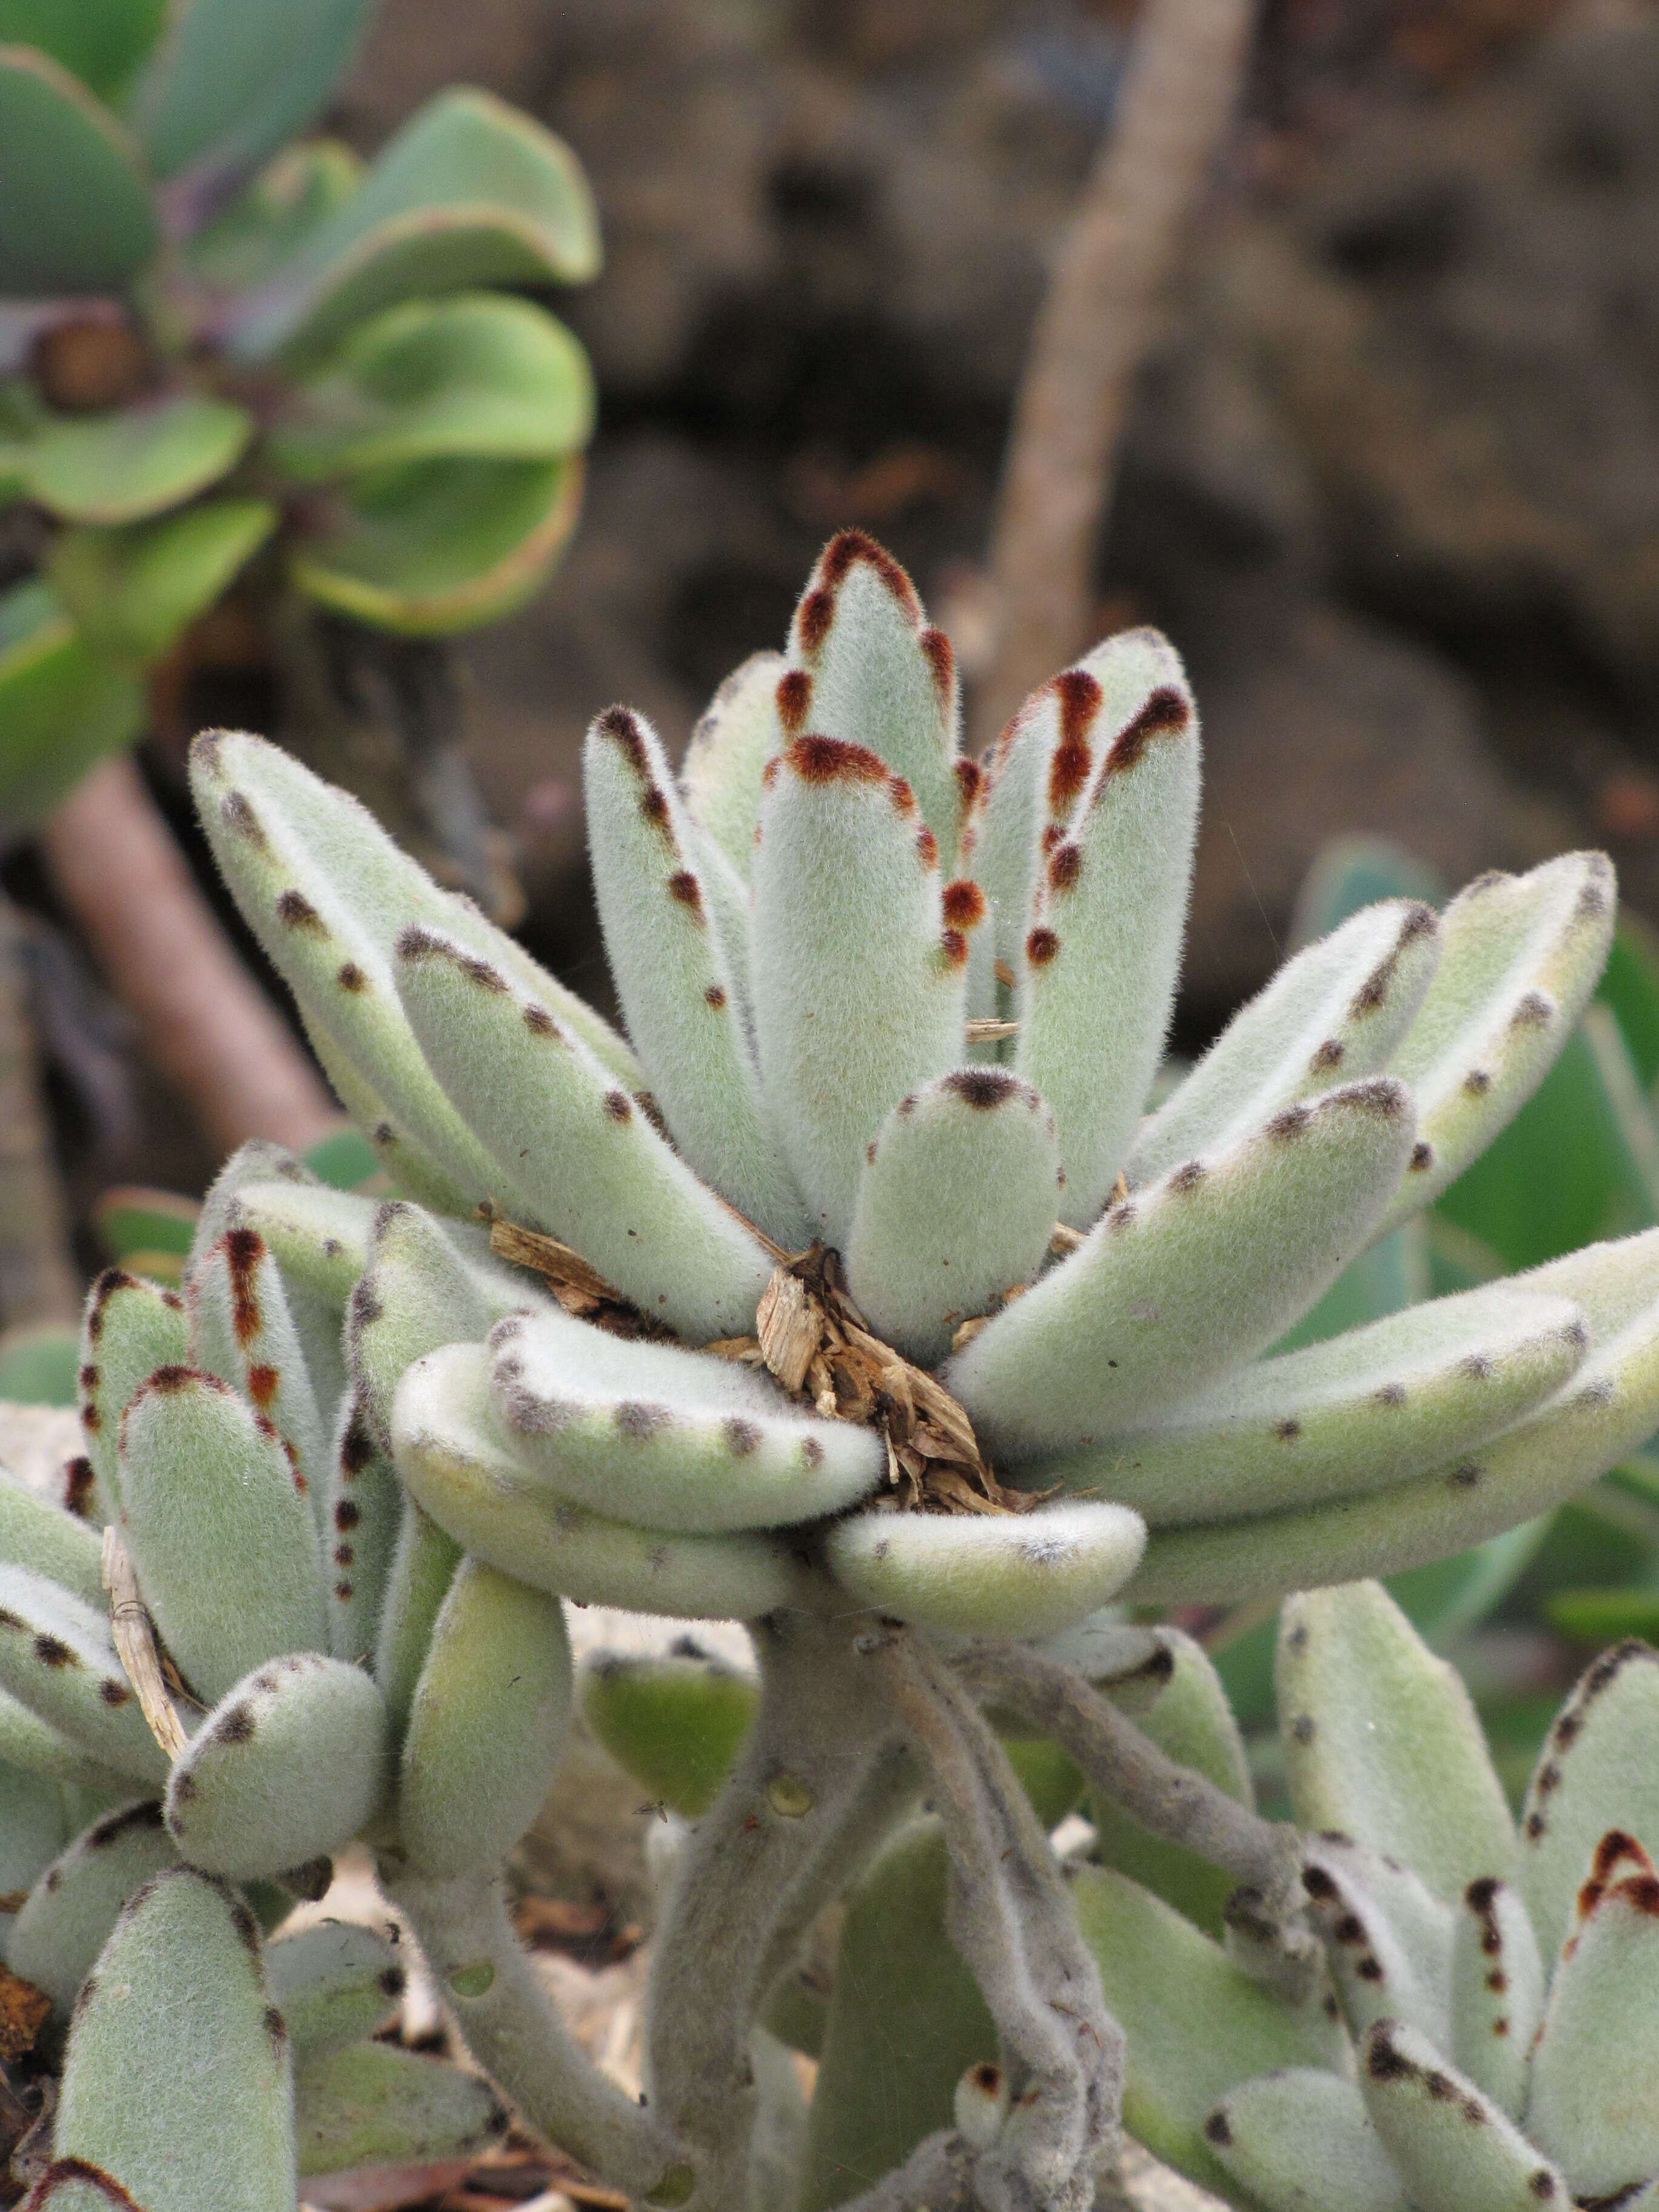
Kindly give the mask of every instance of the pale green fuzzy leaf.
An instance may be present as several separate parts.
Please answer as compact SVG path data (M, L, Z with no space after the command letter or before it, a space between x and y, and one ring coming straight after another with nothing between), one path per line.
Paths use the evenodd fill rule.
M757 1532L672 1536L599 1516L525 1485L518 1440L508 1438L489 1405L488 1353L480 1346L454 1346L416 1363L403 1380L393 1409L394 1455L404 1484L425 1511L469 1552L520 1581L576 1601L690 1618L753 1619L791 1601L796 1571L785 1547Z
M750 894L747 877L738 872L715 839L688 813L685 818L689 852L712 918L714 934L726 961L740 1023L746 1038L752 1036L752 990L749 935Z
M352 2167L442 2161L480 2151L507 2130L507 2113L486 2080L434 2057L385 2044L366 2043L319 2058L296 2054L294 2089L295 2137L301 2175L338 2172Z
M236 1206L244 1190L267 1185L286 1186L311 1195L322 1188L317 1176L295 1152L270 1140L255 1138L246 1141L230 1155L209 1188L198 1210L189 1246L187 1268L199 1262L226 1232L240 1222Z
M1554 1395L1584 1360L1589 1334L1581 1310L1564 1298L1526 1295L1506 1284L1417 1305L1335 1338L1264 1361L1183 1406L1155 1429L1127 1434L1088 1451L1070 1453L1022 1477L1036 1488L1057 1481L1132 1504L1154 1528L1261 1513L1381 1488L1426 1474L1504 1430Z
M191 753L192 787L210 845L242 911L297 1000L333 1080L351 1070L412 1140L448 1176L465 1212L489 1194L495 1170L426 1066L398 1000L391 962L393 942L409 924L434 926L529 988L631 1089L644 1081L636 1060L614 1031L474 910L444 891L398 848L357 801L313 775L290 754L250 736L219 732L198 739Z
M483 293L406 303L356 325L331 362L298 388L270 437L271 453L287 475L300 481L453 455L520 459L551 458L584 446L591 436L594 408L592 376L580 345L545 310L526 300Z
M1156 1629L1158 1665L1146 1665L1121 1691L1104 1684L1105 1695L1133 1716L1139 1729L1168 1757L1201 1775L1234 1800L1253 1810L1255 1796L1247 1752L1219 1677L1200 1645L1177 1628ZM1094 1856L1158 1894L1218 1939L1222 1933L1222 1909L1237 1884L1233 1877L1179 1844L1154 1837L1103 1795L1092 1795L1089 1811L1098 1837ZM1148 1682L1158 1684L1149 1705L1144 1702Z
M1051 821L1067 822L1094 763L1085 732L1099 714L1097 682L1087 660L1042 686L1027 699L1005 728L986 761L986 786L975 824L974 847L965 863L992 902L994 956L1017 972L1033 916L1038 872L1040 832Z
M276 1263L256 1231L243 1226L230 1230L191 1267L185 1284L192 1364L240 1392L276 1429L302 1491L319 1514L328 1462L327 1436Z
M355 620L408 635L446 635L503 617L522 605L544 581L576 522L582 480L580 462L573 457L522 461L459 456L411 462L353 477L337 489L328 508L295 531L289 574L302 593Z
M1223 2100L1206 2126L1206 2137L1222 2166L1269 2212L1412 2212L1405 2193L1354 2083L1333 2073L1293 2067L1247 2081Z
M1432 1655L1380 1583L1363 1582L1291 1597L1281 1610L1276 1685L1287 1781L1297 1823L1305 1830L1344 1830L1410 1867L1448 1905L1458 1904L1472 1881L1512 1875L1516 1849L1514 1826L1472 1702L1455 1668Z
M53 1727L9 1691L0 1690L0 1771L9 1778L16 1772L58 1784L96 1787L104 1781L123 1789L129 1785L84 1749Z
M375 1811L388 1784L387 1711L374 1682L367 1672L313 1650L288 1653L247 1676L214 1708L173 1769L167 1797L167 1823L181 1853L191 1864L239 1879L275 1876L335 1850L351 1838Z
M824 1539L828 1565L837 1580L860 1604L939 1632L1029 1638L1052 1634L1077 1623L1117 1594L1138 1561L1145 1539L1144 1525L1132 1511L1109 1503L1073 1502L1040 1506L1025 1514L985 1516L884 1512L857 1515L834 1524Z
M52 583L91 644L110 655L153 660L221 594L278 524L277 510L266 501L246 498L222 498L197 502L182 511L113 529L82 526L58 533L47 562Z
M285 1179L277 1181L256 1180L242 1185L229 1203L228 1225L245 1226L260 1236L279 1266L286 1285L300 1285L340 1315L368 1261L369 1241L380 1202L371 1197Z
M289 2055L286 2033L270 2001L253 1916L224 1886L183 1868L158 1875L130 1900L76 2009L54 2127L54 2151L103 2166L149 2212L293 2212L296 2193Z
M1412 1085L1419 1107L1419 1151L1379 1230L1389 1229L1437 1196L1504 1128L1542 1080L1589 1000L1606 959L1613 927L1614 882L1611 863L1601 854L1563 855L1519 878L1483 876L1461 893L1441 917L1441 961L1413 1024L1390 1058L1390 1071Z
M1396 898L1365 908L1280 967L1270 983L1235 1016L1222 1036L1138 1132L1125 1168L1132 1189L1156 1179L1186 1158L1225 1146L1288 1103L1382 1069L1423 1001L1439 957L1438 924L1431 907Z
M159 226L136 149L112 115L66 69L46 53L23 44L0 46L0 200L8 210L3 244L0 246L0 294L26 297L119 289L137 276L159 244Z
M837 1249L846 1244L867 1146L892 1106L960 1059L967 939L945 924L936 842L905 782L886 771L873 751L813 734L795 739L769 765L753 871L752 945L764 951L752 974L759 1070L794 1175L818 1231Z
M52 1580L96 1607L106 1601L101 1574L101 1538L96 1531L0 1467L0 1558Z
M1521 1818L1520 1884L1545 1960L1553 1961L1570 1930L1574 1900L1603 1834L1622 1830L1659 1856L1659 1761L1651 1753L1659 1739L1659 1651L1632 1639L1601 1655L1583 1674L1550 1731L1528 1791Z
M1028 1457L1046 1447L1076 1446L1146 1419L1263 1350L1333 1279L1367 1232L1412 1147L1411 1097L1395 1083L1375 1078L1286 1110L1231 1152L1196 1166L1183 1166L1158 1185L1113 1207L1075 1251L978 1334L943 1372L988 1448Z
M781 654L766 652L755 653L724 680L694 728L681 766L680 782L684 802L695 820L714 842L745 886L749 881L762 796L762 776L765 763L782 744L783 734L776 708L776 687L787 665Z
M946 1934L947 1857L937 1820L918 1820L895 1838L852 1891L842 1931L818 2073L809 2114L799 2212L828 2212L904 2157L933 2129L951 2124L954 2088L967 2067L999 2057L997 2031L969 1970Z
M738 1363L701 1357L676 1346L623 1340L556 1311L503 1321L491 1335L490 1401L517 1465L516 1491L544 1498L550 1515L562 1498L651 1528L692 1533L786 1525L840 1511L870 1493L885 1477L886 1460L879 1435L863 1425L804 1415L768 1376ZM459 1378L476 1370L477 1348L459 1345L436 1358Z
M1659 1231L1590 1248L1512 1280L1511 1287L1573 1298L1589 1320L1591 1351L1566 1388L1508 1432L1432 1475L1376 1494L1254 1519L1154 1531L1128 1595L1134 1601L1238 1602L1245 1598L1401 1571L1458 1552L1542 1514L1623 1460L1659 1425Z
M1544 1973L1535 1935L1520 1894L1509 1882L1482 1879L1471 1883L1456 1907L1452 1956L1449 2057L1511 2119L1521 2120L1526 2105L1528 2058L1543 2008Z
M1079 1228L1094 1221L1114 1184L1146 1104L1164 1050L1178 973L1197 821L1200 773L1197 715L1178 656L1155 631L1129 631L1093 655L1099 705L1082 740L1096 751L1092 771L1065 830L1038 859L1029 928L1015 963L1018 1036L1012 1065L1047 1097L1056 1116L1066 1184L1062 1218Z
M948 1352L956 1326L1035 1277L1048 1251L1060 1194L1054 1118L1040 1094L1005 1070L968 1067L939 1077L891 1110L868 1147L846 1253L848 1290L876 1334L922 1364L933 1365Z
M347 1058L337 1042L316 1024L303 1019L307 1038L334 1093L368 1139L381 1171L393 1188L404 1195L449 1218L470 1215L473 1205L451 1174L390 1113L383 1100Z
M518 1201L652 1316L698 1341L748 1332L773 1263L769 1253L732 1212L703 1185L575 1036L562 1028L545 1001L520 991L503 974L432 932L411 929L400 940L397 987L428 1062L489 1150L497 1191Z
M911 580L896 562L861 532L844 530L824 549L798 605L790 632L788 657L793 678L779 694L779 708L789 734L809 732L866 748L908 784L946 863L951 863L957 850L960 797L956 767L960 707L953 653L943 632L928 628Z
M106 1270L95 1282L83 1313L78 1394L82 1432L106 1518L113 1518L119 1506L118 1449L122 1414L140 1386L158 1367L183 1365L188 1358L188 1326L182 1299L174 1292L115 1268ZM94 1602L102 1602L97 1593L87 1592Z
M661 1656L603 1654L582 1670L578 1696L583 1722L609 1753L649 1795L686 1820L697 1820L708 1810L731 1768L757 1713L759 1694L754 1681L719 1662L694 1657L678 1650Z
M1432 2042L1413 2027L1383 2020L1369 2032L1360 2058L1359 2082L1371 2120L1393 2160L1415 2212L1535 2212L1540 2202L1569 2202L1565 2177L1545 2160L1508 2118L1469 2081L1447 2065Z
M293 357L315 357L365 315L403 299L465 289L587 280L600 265L598 222L590 190L569 148L529 118L477 88L452 87L428 102L381 149L357 189L263 289L239 304L228 337L231 352L245 360L262 358L283 348Z
M788 1249L810 1242L807 1218L769 1115L740 1016L734 972L691 853L690 826L656 734L639 716L613 708L592 724L584 750L584 787L595 894L612 974L630 1039L640 1054L673 1141L691 1168L738 1209Z
M15 452L16 467L28 495L64 520L106 526L129 523L163 512L217 480L235 464L253 433L252 418L231 403L197 393L179 393L105 413L46 418Z
M529 1828L544 1799L568 1731L572 1693L572 1658L559 1600L524 1586L472 1559L457 1571L434 1627L404 1736L398 1815L401 1843L417 1873L446 1879L493 1868Z
M314 138L283 149L222 210L180 246L180 263L187 275L225 293L244 291L264 281L356 189L363 166L353 150L337 139Z
M1454 1924L1452 1912L1411 1869L1334 1831L1306 1844L1303 1878L1310 1918L1322 1936L1333 1984L1351 2031L1358 2037L1379 2019L1403 2020L1443 2045L1449 2037Z
M327 1920L268 1944L264 1958L272 1996L283 2014L296 2060L313 2061L374 2033L401 1996L407 1979L398 1946L376 1929L349 1922Z
M131 96L128 112L155 171L164 179L204 158L228 173L253 163L316 118L348 65L372 11L370 0L288 0L281 9L249 9L240 0L188 0L169 10L168 26Z
M94 1608L49 1580L21 1567L0 1564L0 1686L82 1752L85 1757L121 1775L152 1784L165 1778L168 1762L148 1728L115 1650L106 1611Z
M347 1318L347 1346L362 1415L376 1447L390 1451L392 1402L401 1376L416 1359L451 1342L481 1340L520 1293L525 1305L541 1302L529 1279L501 1269L488 1275L462 1252L453 1229L414 1205L392 1200L376 1209L359 1283L351 1298Z
M65 1844L69 1826L64 1792L58 1779L13 1765L0 1757L0 1893L9 1899L4 1918L0 1918L0 1958L9 1957L16 1892L27 1892Z
M72 1841L34 1884L14 1922L5 1954L9 1968L46 1993L65 2019L128 1899L141 1885L179 1860L163 1823L160 1802L151 1799L132 1802L100 1818Z
M329 1649L333 1656L361 1664L370 1659L375 1648L385 1592L402 1523L404 1499L387 1450L378 1447L371 1435L360 1392L354 1390L339 1405L322 1516Z
M204 1700L216 1702L252 1668L286 1651L324 1649L326 1633L315 1517L279 1438L243 1400L216 1379L175 1368L164 1370L136 1397L124 1421L121 1474L124 1534L145 1601L185 1678Z
M434 1624L462 1555L460 1547L410 1498L405 1498L399 1534L386 1583L374 1661L374 1674L386 1698L394 1741L401 1741Z
M1205 2136L1205 2124L1219 2100L1251 2075L1288 2066L1340 2067L1343 2046L1342 2029L1325 2015L1317 1996L1299 2008L1281 2001L1234 1967L1219 1946L1140 1886L1104 1868L1084 1867L1074 1871L1070 1886L1084 1938L1099 1968L1107 2003L1128 2038L1123 2118L1129 2131L1155 2154L1206 2186L1226 2192L1231 2183Z

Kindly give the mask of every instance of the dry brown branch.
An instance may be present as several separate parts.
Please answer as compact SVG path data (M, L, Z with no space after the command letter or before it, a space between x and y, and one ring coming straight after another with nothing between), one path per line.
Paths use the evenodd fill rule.
M111 984L137 1017L151 1062L191 1103L214 1143L228 1151L256 1136L301 1150L339 1125L340 1112L278 1014L246 971L204 899L131 760L119 757L95 769L49 818L41 839L52 879Z
M68 1218L39 1084L39 1069L28 1007L21 932L13 907L0 896L0 1326L74 1321L80 1304L80 1283L70 1249Z
M996 651L980 689L976 719L982 740L991 739L1030 690L1070 662L1089 641L1091 583L1097 530L1109 498L1118 446L1136 378L1157 335L1161 308L1188 222L1203 191L1236 104L1253 19L1252 0L1146 0L1112 126L1060 249L1017 399L989 558L996 609Z

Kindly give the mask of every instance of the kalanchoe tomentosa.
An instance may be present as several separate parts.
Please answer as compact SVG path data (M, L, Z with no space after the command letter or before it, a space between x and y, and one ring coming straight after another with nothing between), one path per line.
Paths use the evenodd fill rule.
M289 1539L236 1544L158 1474L154 1543L115 1464L139 1588L173 1653L219 1707L175 1765L167 1800L180 1845L213 1874L255 1875L249 1837L283 1863L361 1832L436 1969L474 2055L529 2119L645 2201L730 2212L775 2168L791 2075L759 2027L821 1911L875 1862L927 1795L945 1925L980 1990L994 2049L862 2206L1084 2209L1115 2138L1123 2045L1039 1818L978 1700L1058 1741L1104 1800L1208 1858L1255 1899L1234 1931L1269 1984L1300 1970L1293 1839L1161 1753L1088 1684L1177 1650L1106 1627L1081 1666L1062 1641L1113 1597L1234 1597L1430 1558L1533 1514L1598 1473L1659 1423L1659 1234L1593 1249L1514 1283L1420 1307L1308 1351L1272 1348L1367 1243L1445 1186L1526 1098L1571 1029L1599 971L1613 918L1611 871L1594 855L1474 885L1441 917L1405 901L1369 908L1288 965L1179 1088L1144 1119L1172 1002L1198 799L1197 717L1176 656L1150 631L1117 637L1034 695L981 772L960 758L951 653L888 556L850 533L824 552L781 656L759 655L721 689L676 779L648 727L613 708L590 734L586 786L596 883L628 1040L403 856L358 806L257 738L210 734L192 757L202 818L232 890L295 994L320 1060L408 1200L384 1211L241 1158L209 1206L191 1294L227 1371L298 1455L324 1467L331 1595L290 1594L277 1656L246 1650L237 1560ZM555 1645L559 1598L749 1622L762 1675L753 1726L677 1861L652 1964L644 2109L609 2092L562 2039L505 1925L493 1873L545 1775L548 1750L499 1655L514 1590ZM170 1399L140 1329L128 1364L88 1357L131 1449ZM260 1757L307 1768L311 1830L257 1787ZM27 1692L70 1741L87 1719L37 1668ZM400 1750L397 1790L360 1788L375 1732ZM224 1588L173 1583L187 1554L223 1562ZM219 1393L194 1386L178 1401L222 1417ZM251 1263L287 1300L238 1290ZM844 2171L812 2199L833 2203L861 2184Z
M1531 2212L1537 2205L1648 2208L1659 2202L1659 1893L1650 1852L1659 1838L1659 1653L1632 1641L1590 1666L1553 1723L1517 1823L1512 1820L1462 1682L1428 1651L1380 1586L1364 1583L1292 1600L1284 1610L1279 1655L1280 1726L1293 1804L1305 1838L1301 1881L1336 2002L1306 1986L1275 1998L1159 1900L1116 1874L1082 1869L1074 1882L1081 1917L1129 2036L1127 2123L1164 2155L1237 2204L1276 2212Z

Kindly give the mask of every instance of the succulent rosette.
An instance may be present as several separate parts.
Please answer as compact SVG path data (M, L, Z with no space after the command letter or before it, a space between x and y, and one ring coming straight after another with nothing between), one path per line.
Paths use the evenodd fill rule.
M1538 1513L1612 1464L1659 1422L1659 1237L1633 1237L1297 1349L1277 1348L1351 1262L1449 1184L1525 1102L1570 1033L1601 969L1614 915L1611 866L1593 854L1474 883L1445 910L1384 900L1294 957L1152 1111L1176 991L1200 794L1199 717L1177 654L1150 629L1116 635L1032 695L982 768L963 755L953 655L897 564L860 533L844 532L820 558L781 654L757 654L720 689L676 776L653 731L619 708L591 729L585 779L595 883L626 1038L398 853L356 805L257 738L217 732L198 742L194 785L213 849L245 914L295 994L318 1054L398 1184L441 1215L490 1217L497 1247L543 1267L556 1299L422 1356L398 1392L392 1437L401 1479L425 1513L475 1555L550 1591L669 1613L760 1617L824 1573L860 1604L943 1633L1047 1634L1111 1600L1237 1599L1437 1557Z

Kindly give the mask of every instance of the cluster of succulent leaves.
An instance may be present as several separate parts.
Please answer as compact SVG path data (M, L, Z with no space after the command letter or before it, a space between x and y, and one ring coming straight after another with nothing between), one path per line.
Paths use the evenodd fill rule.
M445 91L412 117L367 167L335 140L292 140L320 113L361 42L373 0L197 0L164 9L160 0L6 0L0 21L0 508L40 517L35 568L0 594L0 804L9 828L25 825L100 753L131 741L145 720L143 671L250 566L358 622L405 633L440 635L492 619L521 603L544 575L572 526L594 403L588 365L574 337L539 305L502 289L584 281L599 262L596 215L569 149L527 118L477 90Z
M179 1299L135 1276L105 1280L82 1346L83 1510L115 1525L177 1676L185 1747L169 1770L117 1665L86 1528L11 1485L0 1550L0 1757L52 1783L160 1784L171 1895L292 1881L355 1836L371 1845L483 2069L530 2120L635 2196L710 2212L744 2202L904 2205L1085 2206L1115 2135L1127 2013L1132 2086L1158 2057L1046 1834L1088 1786L1100 1859L1215 1927L1242 1865L1280 1866L1213 1672L1189 1639L1102 1620L1111 1603L1236 1601L1419 1565L1537 1516L1621 1461L1659 1425L1659 1231L1627 1237L1298 1346L1285 1340L1344 1273L1458 1180L1547 1076L1596 986L1614 925L1611 869L1593 854L1474 884L1441 915L1410 898L1371 903L1299 953L1148 1115L1175 992L1198 807L1198 716L1176 655L1154 632L1115 637L1032 696L982 770L962 757L951 652L890 558L853 532L825 550L780 654L757 654L720 689L676 778L653 731L615 708L589 734L586 789L596 885L626 1038L399 852L359 805L260 739L221 732L198 741L191 774L204 828L234 896L294 995L316 1054L401 1199L381 1205L257 1146L231 1163L198 1221ZM750 1625L759 1694L700 1667L597 1673L590 1721L693 1821L670 1873L645 2027L649 2105L633 2105L576 2057L510 1938L495 1878L548 1784L570 1698L562 1600ZM875 1389L856 1419L831 1337L786 1389L774 1324L823 1291L829 1249ZM92 2110L112 2001L152 1892L117 1921L68 2045L64 2111ZM1213 1869L1116 1802L1117 1754L1204 1809ZM985 1477L975 1511L940 1511L905 1410L926 1401ZM1278 1897L1261 1941L1233 1914L1239 1972L1274 2007L1307 1955ZM830 1994L793 1971L823 1909L848 1905ZM57 2146L121 2175L148 2124L129 2102L118 2126ZM287 2077L267 2036L264 2100L221 2095L215 2113L281 2107ZM196 2200L133 2163L145 2212L195 2212ZM804 2114L781 2039L817 2050L818 2092ZM1020 1699L1033 1668L1072 1722L1038 1723ZM498 1255L538 1251L551 1290ZM1139 1711L1146 1733L1112 1738L1118 1704Z

